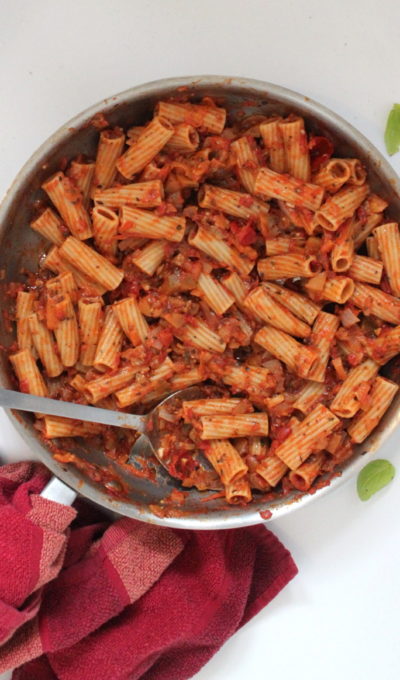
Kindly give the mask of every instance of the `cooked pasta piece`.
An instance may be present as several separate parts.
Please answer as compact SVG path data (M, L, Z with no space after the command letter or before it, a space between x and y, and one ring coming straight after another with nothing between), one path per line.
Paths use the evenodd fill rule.
M168 245L166 241L162 240L152 241L141 250L137 251L132 257L131 262L147 275L152 276L163 261L166 256Z
M48 376L52 378L59 376L63 372L64 367L56 350L55 341L51 333L45 324L41 321L36 313L32 313L28 319L29 327L33 343L42 364Z
M373 214L381 214L385 211L389 204L386 200L374 193L370 193L365 202L365 207L369 216Z
M260 165L256 152L251 143L251 137L245 136L238 139L231 144L231 148L236 155L237 169L240 181L246 191L251 194L254 193L255 176L256 172Z
M236 482L246 474L248 469L246 465L240 456L237 450L229 441L223 440L208 441L204 449L204 453L207 458L216 471L224 485L228 485Z
M400 324L400 300L393 296L386 293L380 289L366 284L356 282L353 293L349 301L361 309L366 314L372 314L385 321L395 324Z
M400 353L400 326L396 326L396 327L384 330L378 337L368 340L366 348L369 355L375 362L381 365L385 364L397 354Z
M252 495L250 485L248 480L244 477L243 477L229 484L225 485L225 496L226 500L229 504L233 504L237 505L249 503L252 499Z
M161 365L147 378L145 382L135 382L115 392L115 396L117 403L120 408L124 408L140 401L143 397L151 392L165 382L174 374L174 364L168 356Z
M172 392L189 387L198 383L205 379L204 373L200 367L196 366L195 367L174 375L170 378L169 383Z
M82 195L85 208L87 208L90 200L90 193L94 175L95 167L95 163L91 161L76 159L71 161L70 166L66 174L73 182Z
M317 405L283 442L279 445L275 451L275 455L279 458L292 470L296 470L312 453L316 453L323 449L327 436L339 425L340 421L330 410L321 404Z
M320 452L312 455L308 458L306 462L301 465L296 470L292 470L289 474L289 481L292 483L293 487L301 491L307 491L311 486L316 477L321 473L321 469L326 457L324 453Z
M182 123L189 124L196 128L200 128L208 132L215 134L220 134L224 128L226 120L226 110L215 106L200 104L195 104L171 102L161 102L156 105L156 111L158 115L171 121L174 125Z
M252 290L245 300L244 305L252 314L275 327L297 337L306 338L310 336L311 330L309 326L295 316L287 309L275 299L261 286Z
M290 116L286 119L280 121L279 126L284 145L286 162L286 168L289 175L306 182L310 180L310 159L306 133L304 126L304 120L300 117L294 116Z
M43 420L44 424L44 436L49 439L61 437L72 437L76 436L85 437L93 436L101 433L105 427L99 424L74 420L67 418L55 416L45 416Z
M366 397L366 393L371 385L377 374L379 367L373 360L367 359L366 361L350 370L350 371L335 397L330 406L331 410L338 416L342 418L352 418L360 408L362 399Z
M381 420L391 403L399 388L399 386L393 382L378 375L373 384L370 394L370 402L367 409L360 412L350 424L348 428L348 432L353 442L360 443L364 441Z
M52 315L53 322L51 328L54 332L61 361L65 367L70 367L75 365L78 359L80 347L79 334L78 325L74 308L69 294L61 294L51 299Z
M226 344L217 333L213 331L203 322L193 317L183 326L176 326L173 315L166 314L163 318L171 324L174 335L189 345L195 347L213 352L220 353L224 352Z
M355 255L352 264L348 271L348 275L355 280L377 285L379 284L382 278L383 268L383 264L381 261L368 257L360 255Z
M308 374L308 379L317 382L324 382L326 369L328 364L330 350L339 326L339 318L335 315L321 311L318 315L313 327L310 340L311 346L316 350L318 357Z
M29 323L29 316L33 313L34 309L35 293L32 291L24 291L20 290L17 295L16 304L17 343L19 350L27 349L32 351L33 343Z
M271 282L265 282L262 284L269 294L286 307L298 317L303 320L308 324L312 324L320 311L320 307L302 294L296 292Z
M267 239L265 243L266 250L266 254L268 257L271 256L279 255L296 252L302 253L304 252L305 240L303 237L296 238L290 237L274 237L276 238Z
M261 395L275 387L275 380L271 371L263 367L234 365L225 367L222 379L225 384L230 385L237 391L245 391L251 394L257 394Z
M69 385L70 385L83 396L84 396L84 389L86 385L86 383L85 379L82 375L77 373L72 380L69 381ZM86 398L85 401L87 401Z
M318 225L316 225L314 218L314 212L306 207L301 207L292 205L281 200L278 200L278 204L284 215L286 215L292 224L305 230L306 234L313 235Z
M69 178L65 176L63 172L57 172L42 184L43 189L57 209L65 223L73 235L78 239L84 240L92 237L92 227L89 215L84 205L82 194Z
M349 219L342 227L338 238L332 250L330 258L333 271L340 273L348 270L354 258L354 242L353 238L354 224L353 220Z
M104 321L97 346L93 364L98 370L105 371L107 368L112 369L116 369L119 363L121 346L123 339L123 331L112 307L106 307Z
M225 288L227 288L232 294L235 300L238 305L242 305L247 294L247 289L244 283L240 277L236 272L232 272L222 279L222 282Z
M59 250L61 256L87 276L102 286L107 290L112 290L118 287L124 277L124 272L113 265L104 257L92 248L71 236L65 240Z
M312 182L323 187L330 193L334 193L340 189L350 178L351 174L351 170L344 159L336 158L330 158L312 177Z
M397 223L392 222L381 225L374 230L374 234L383 264L389 280L392 291L398 298L400 295L400 235L399 228Z
M47 386L38 368L32 353L29 349L24 349L14 354L10 355L9 359L12 364L15 373L19 382L19 388L21 392L29 393L33 395L45 397L48 396L48 391Z
M100 134L96 157L95 168L90 192L92 197L97 189L106 189L111 186L115 178L117 170L116 167L116 162L121 155L124 147L125 140L125 136L121 128L103 130Z
M125 298L113 304L113 310L124 332L135 347L145 342L149 331L147 323L138 306L136 299L133 296L128 298Z
M272 170L278 173L283 173L287 171L286 159L284 143L280 126L281 117L273 116L260 124L259 129L265 147L268 151L269 157L269 164Z
M143 246L147 243L147 239L140 237L129 237L125 238L119 237L118 242L118 248L121 252L125 253L127 251L134 250Z
M264 167L257 172L254 189L255 194L267 197L279 199L300 207L304 207L314 211L319 209L323 200L324 192L323 187L297 179L287 174L281 174Z
M200 142L200 137L198 132L193 125L185 123L174 125L174 131L172 136L164 147L164 151L169 152L170 151L181 154L189 154L195 152L199 146Z
M213 278L210 274L206 274L202 272L199 277L197 286L209 306L214 310L216 314L221 315L225 313L235 302L235 298L220 282Z
M115 258L117 251L117 238L119 222L118 215L110 209L102 206L95 206L92 211L92 215L94 238L95 244L101 254L109 258Z
M75 302L78 296L78 291L74 276L71 271L66 271L53 278L50 279L46 282L47 298L62 294L69 294L73 302Z
M344 276L333 276L328 278L327 278L322 294L323 299L340 304L344 304L350 299L354 292L354 282L350 277Z
M307 346L303 345L286 333L271 326L266 326L258 331L254 337L254 341L286 364L289 370L297 374L301 377L307 378L318 357L316 350Z
M92 366L94 362L95 357L102 326L102 307L103 303L102 299L84 298L80 298L78 305L78 314L80 337L80 353L79 357L82 364L86 366Z
M308 380L302 389L297 395L295 400L293 403L293 408L299 410L306 415L308 413L323 399L325 391L325 385L320 382L316 382L313 380Z
M129 206L141 208L153 208L160 205L164 197L164 190L162 182L157 179L149 181L123 185L118 186L102 190L95 190L93 197L94 202L110 208L117 208L125 206Z
M56 245L61 245L65 237L63 232L62 221L58 215L50 208L48 207L34 220L30 224L31 228Z
M48 253L43 262L43 267L60 274L71 272L77 285L87 296L95 295L93 296L105 294L106 289L98 283L86 276L69 262L60 255L60 250L58 247L54 246Z
M189 244L197 248L222 264L236 270L243 276L247 276L254 267L254 262L243 255L236 250L225 241L217 236L209 229L199 227L196 232L191 234L188 238Z
M361 204L369 193L369 188L366 184L361 186L351 186L345 187L329 198L325 202L316 213L316 221L325 229L331 231L336 231L343 223L347 219L353 216L356 210Z
M128 179L131 179L134 175L142 170L161 150L173 135L174 129L171 123L164 117L156 116L145 128L138 138L136 142L130 146L128 150L117 160L116 165L119 172Z
M202 428L201 439L226 439L250 436L264 436L268 435L269 427L268 415L265 413L250 413L252 414L229 415L225 414L221 415L205 415L200 418Z
M180 242L183 238L185 233L186 221L184 216L178 217L160 216L151 212L135 208L123 207L120 213L120 236L127 236L142 237L152 239L165 239L169 241Z
M360 247L375 228L377 226L382 222L382 213L374 213L369 215L364 223L361 223L355 231L354 236L354 247L356 251Z
M343 159L343 161L347 166L350 172L349 183L358 186L362 185L365 183L367 176L366 170L359 159Z
M255 472L263 478L271 487L275 487L281 480L288 470L288 466L278 457L272 454L268 456L255 467Z
M367 236L365 242L367 250L368 256L374 259L379 261L382 259L378 245L378 242L376 238L372 233L371 235Z
M253 412L253 408L250 402L244 399L230 398L203 398L189 401L184 401L182 404L182 412L183 418L186 422L190 422L195 416L216 415L228 415Z
M213 210L219 210L227 214L244 219L252 217L257 217L262 213L267 214L269 209L269 205L254 198L252 195L222 188L208 184L204 184L199 191L198 196L198 203L200 207Z
M273 281L286 278L302 277L307 278L313 277L319 269L319 264L315 257L297 253L287 253L289 254L279 255L258 260L257 268L259 273L264 279Z
M131 383L137 373L144 368L142 367L144 366L127 364L116 371L113 371L109 374L105 374L86 383L82 391L91 403L96 403L126 386Z

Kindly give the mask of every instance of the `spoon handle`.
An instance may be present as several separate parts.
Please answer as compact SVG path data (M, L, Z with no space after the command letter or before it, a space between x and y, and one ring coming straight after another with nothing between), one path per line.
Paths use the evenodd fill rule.
M5 389L0 389L0 406L9 409L13 409L69 418L73 419L113 426L132 428L142 433L145 433L147 416L135 415L116 411L78 404L47 398Z

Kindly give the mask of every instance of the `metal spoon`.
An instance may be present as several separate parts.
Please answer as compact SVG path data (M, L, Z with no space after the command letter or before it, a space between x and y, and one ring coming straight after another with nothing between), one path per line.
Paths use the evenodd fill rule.
M183 400L197 399L203 396L202 390L197 386L180 390L168 396L146 415L139 415L105 409L47 398L5 389L0 389L0 406L9 409L14 409L68 418L107 425L134 429L143 435L139 438L143 443L144 437L150 445L152 452L161 464L168 470L168 466L159 455L160 435L159 421L160 419L159 412L162 407L176 399Z

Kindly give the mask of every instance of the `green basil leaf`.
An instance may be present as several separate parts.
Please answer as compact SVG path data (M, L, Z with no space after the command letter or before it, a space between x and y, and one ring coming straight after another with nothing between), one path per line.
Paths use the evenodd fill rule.
M395 475L395 468L389 461L382 459L377 459L367 464L359 473L357 481L357 489L359 497L362 501L366 501L374 494L389 483Z
M387 151L389 155L392 155L399 151L400 145L400 104L394 104L389 114L387 121L384 138Z

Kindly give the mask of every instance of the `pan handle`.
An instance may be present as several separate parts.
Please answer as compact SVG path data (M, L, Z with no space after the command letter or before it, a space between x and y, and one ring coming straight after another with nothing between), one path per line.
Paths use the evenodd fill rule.
M69 487L56 477L52 477L45 487L41 493L41 496L48 499L59 503L65 505L72 505L77 495L75 491Z

